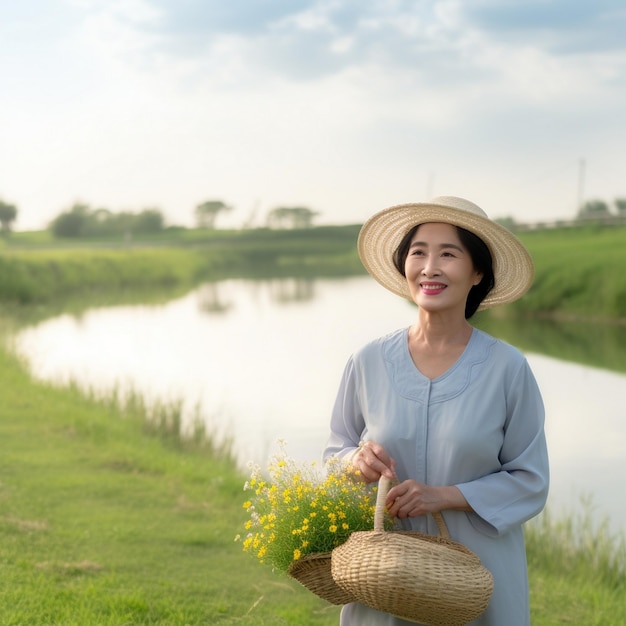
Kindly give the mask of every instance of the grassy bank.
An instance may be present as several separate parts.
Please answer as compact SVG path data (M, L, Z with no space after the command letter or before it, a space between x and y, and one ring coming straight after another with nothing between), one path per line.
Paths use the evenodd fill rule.
M181 442L166 425L176 423L176 415L157 413L151 420L161 425L150 428L140 402L122 412L115 404L91 401L72 389L58 389L33 381L6 351L0 349L0 560L3 583L0 587L0 623L6 626L29 625L181 625L185 624L326 625L337 624L338 609L321 601L295 583L260 566L233 541L244 519L242 477L229 458L206 443ZM593 529L547 522L530 528L529 555L534 626L568 623L610 626L626 623L626 585L623 546Z
M17 250L3 251L0 255L0 300L8 303L37 304L70 297L80 293L85 296L105 291L118 291L131 288L135 289L150 286L164 288L176 285L191 285L205 269L205 260L195 252L176 248L144 248L100 249L79 248L75 249Z
M60 624L76 626L138 624L328 624L328 608L305 590L258 567L233 539L245 513L241 507L243 480L231 462L207 446L184 444L162 428L148 429L141 408L121 413L117 408L88 400L75 391L34 384L10 356L0 350L0 560L2 575L0 590L0 622L3 626Z
M184 285L230 277L345 276L365 273L355 252L359 225L276 231L265 229L234 231L183 230L134 241L131 246L120 241L56 242L46 233L16 233L0 250L0 302L43 303L57 297L132 287ZM626 274L620 269L626 265L626 227L590 227L547 230L519 234L534 257L536 268L535 283L526 297L510 306L510 310L525 314L542 315L565 319L626 320Z
M515 304L518 310L532 313L555 314L562 319L591 318L598 320L626 319L626 274L623 270L626 265L626 227L589 227L557 230L547 230L521 234L521 238L528 247L535 261L536 275L534 284L527 296Z
M18 233L6 242L0 242L0 301L6 303L39 304L63 297L117 291L122 289L195 284L202 280L212 280L231 277L256 277L306 275L325 276L348 275L363 271L354 251L358 226L339 226L293 231L274 231L267 229L236 231L183 231L135 240L129 243L112 240L55 241L46 233Z

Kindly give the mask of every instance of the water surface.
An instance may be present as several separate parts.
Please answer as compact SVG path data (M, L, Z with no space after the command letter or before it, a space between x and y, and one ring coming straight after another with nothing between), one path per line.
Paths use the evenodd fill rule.
M206 285L164 305L111 307L90 310L78 317L62 315L23 330L16 338L17 351L26 356L36 377L63 382L73 381L86 388L106 391L130 386L150 400L183 400L188 424L198 412L211 432L234 439L234 451L242 467L250 461L265 465L279 438L287 441L289 454L301 460L318 460L328 433L328 420L343 368L350 354L370 339L413 323L415 308L384 290L368 277L326 280L225 281ZM622 401L626 375L525 351L543 393L547 416L546 428L552 465L551 505L570 511L579 506L582 496L592 498L599 517L609 516L614 527L626 528L626 501L620 488L626 456L626 423Z

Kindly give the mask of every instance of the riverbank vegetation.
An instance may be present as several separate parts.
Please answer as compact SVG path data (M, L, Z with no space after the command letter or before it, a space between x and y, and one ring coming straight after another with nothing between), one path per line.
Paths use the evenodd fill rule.
M0 303L38 304L73 295L118 291L122 289L152 286L192 285L202 281L233 277L319 276L350 275L363 271L354 251L358 227L343 226L296 230L277 230L265 229L238 231L182 230L135 239L131 242L107 239L58 243L48 232L17 233L0 248Z
M104 239L59 244L49 233L15 233L0 251L0 302L41 303L65 294L151 285L193 284L199 281L235 277L320 276L348 276L365 273L355 252L359 225L348 225L289 230L257 229L230 231L199 229L176 229L127 241ZM592 319L596 321L626 322L626 273L619 270L626 265L626 226L592 226L542 230L519 233L535 259L536 275L532 289L522 300L506 307L506 311L565 319Z
M595 321L626 320L626 274L623 270L626 265L626 227L587 226L589 227L555 230L543 230L519 235L533 255L536 270L535 281L527 295L515 304L516 310L533 314L552 315L561 319L591 319Z
M328 605L290 579L259 564L233 540L245 521L243 475L225 450L212 447L210 438L198 431L192 440L180 440L175 406L149 410L138 400L121 409L113 399L95 401L74 390L35 382L3 347L0 351L0 442L0 559L4 579L0 591L0 623L10 626L44 624L85 626L238 624L249 625L337 625L338 607ZM533 626L548 626L564 623L610 626L626 623L626 581L624 545L600 530L578 525L575 518L558 523L546 518L528 528Z

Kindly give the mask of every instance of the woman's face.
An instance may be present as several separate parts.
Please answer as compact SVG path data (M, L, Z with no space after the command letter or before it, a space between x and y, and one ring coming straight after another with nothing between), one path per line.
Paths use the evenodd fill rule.
M425 311L440 312L458 309L464 317L465 306L470 289L481 281L483 274L475 270L471 256L460 240L456 227L443 223L426 223L419 226L412 239L405 264L405 272L410 292L415 303Z

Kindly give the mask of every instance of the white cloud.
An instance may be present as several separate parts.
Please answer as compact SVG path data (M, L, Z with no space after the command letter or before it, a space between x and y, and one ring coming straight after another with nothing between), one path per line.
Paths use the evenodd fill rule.
M624 45L613 35L624 16L606 0L583 8L571 2L561 25L554 3L529 2L524 8L504 0L359 2L355 0L293 1L267 0L262 13L246 9L248 2L142 0L105 2L97 0L45 3L32 20L20 9L0 7L0 72L2 76L0 139L12 149L0 152L0 195L19 205L19 228L39 227L78 198L114 210L159 205L173 222L190 223L194 204L208 198L220 198L237 206L232 223L241 223L258 200L263 211L282 203L307 204L320 211L324 221L358 221L382 206L435 193L468 195L494 214L513 214L520 219L571 215L575 207L579 158L587 158L587 193L610 199L626 193L619 164L624 161Z

